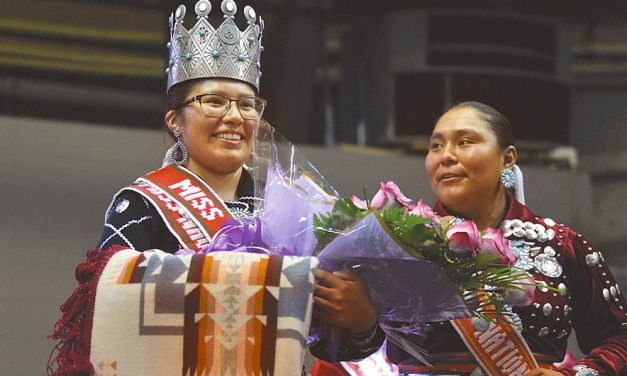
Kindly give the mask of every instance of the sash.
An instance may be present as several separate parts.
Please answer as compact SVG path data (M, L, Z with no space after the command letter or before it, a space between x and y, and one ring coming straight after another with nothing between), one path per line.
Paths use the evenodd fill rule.
M453 352L449 353L439 353L430 355L429 360L435 363L429 366L423 364L407 363L402 363L398 364L399 372L400 375L415 375L430 376L435 375L458 376L485 376L486 374L476 361L474 355L468 352ZM544 354L533 354L535 359L538 361L541 368L556 370L552 363L556 361L555 357Z
M209 244L212 238L226 220L234 218L223 202L208 184L186 168L180 166L168 165L138 178L131 186L123 189L135 191L140 194L150 202L160 215L169 230L183 246L197 251Z
M520 375L539 367L522 335L516 329L508 320L503 319L496 323L489 323L476 317L452 320L451 323L477 361L490 376Z

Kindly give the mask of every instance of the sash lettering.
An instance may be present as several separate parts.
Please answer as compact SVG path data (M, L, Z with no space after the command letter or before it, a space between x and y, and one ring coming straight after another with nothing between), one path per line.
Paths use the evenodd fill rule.
M503 319L497 323L491 323L489 327L485 331L477 330L472 324L472 319L458 319L451 322L453 326L458 332L468 348L478 362L489 375L497 376L516 375L522 375L527 372L538 367L538 365L529 348L522 336L507 319Z
M221 218L225 216L224 212L215 206L214 201L204 192L197 186L193 186L191 181L188 178L177 183L171 185L168 187L175 192L179 191L179 195L195 209L197 209L202 217L208 221L212 221L218 217ZM205 209L210 208L208 211Z

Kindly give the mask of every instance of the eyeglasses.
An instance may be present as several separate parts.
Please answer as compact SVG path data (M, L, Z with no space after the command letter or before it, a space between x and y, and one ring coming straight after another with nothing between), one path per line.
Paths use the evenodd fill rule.
M188 99L173 108L175 110L179 109L192 103L198 101L203 114L208 117L222 117L229 111L232 102L236 102L239 111L243 119L257 120L261 118L266 105L266 100L253 96L234 99L218 94L201 94Z

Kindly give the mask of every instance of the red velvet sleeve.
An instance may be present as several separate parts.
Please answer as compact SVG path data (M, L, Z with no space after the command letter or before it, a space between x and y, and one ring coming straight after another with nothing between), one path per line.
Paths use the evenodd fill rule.
M627 362L627 328L625 308L625 300L600 251L593 246L586 238L571 230L567 238L569 244L563 244L572 252L567 260L572 265L567 265L572 283L573 326L575 330L580 348L587 355L577 363L597 370L602 375L618 375ZM574 375L574 371L569 370L562 373Z

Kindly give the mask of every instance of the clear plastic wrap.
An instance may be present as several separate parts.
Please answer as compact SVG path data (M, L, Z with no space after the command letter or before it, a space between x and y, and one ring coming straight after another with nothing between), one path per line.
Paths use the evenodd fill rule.
M252 171L255 185L255 197L264 198L257 202L256 212L260 218L263 230L262 237L264 243L278 249L284 248L297 255L311 256L316 243L313 231L313 214L328 212L339 197L337 191L328 183L311 163L299 152L297 148L266 122L262 121L256 135L254 149L253 167Z
M367 288L371 298L379 313L379 322L388 338L418 359L424 359L419 344L422 337L421 323L448 320L471 316L455 285L432 262L417 259L407 253L388 233L376 214L370 213L343 231L319 253L314 254L316 243L315 230L328 231L314 226L313 215L329 212L340 195L295 147L266 122L260 125L255 146L253 169L255 184L255 196L263 198L256 209L261 229L261 238L264 244L278 253L319 257L320 267L330 272L347 268L358 274ZM313 320L309 341L310 345L316 343L323 334L331 349L337 349L340 339L339 332Z
M256 134L253 153L253 166L252 170L255 186L255 197L263 197L268 186L277 176L283 178L283 184L291 189L303 191L305 198L314 204L318 203L331 205L340 197L336 190L326 181L318 171L298 149L267 122L262 119ZM263 201L262 207L268 204L267 199ZM267 173L275 170L275 175Z

